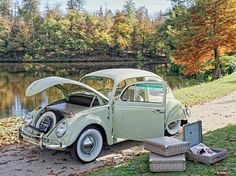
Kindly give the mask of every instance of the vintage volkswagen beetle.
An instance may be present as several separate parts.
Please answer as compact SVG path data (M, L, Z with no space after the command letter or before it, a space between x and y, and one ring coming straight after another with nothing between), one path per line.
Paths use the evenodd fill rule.
M63 94L65 98L43 107L38 108L27 114L24 120L24 127L19 130L19 139L24 140L37 145L43 148L48 148L58 150L70 149L73 156L84 162L90 162L97 158L102 149L104 143L111 145L124 140L135 140L142 141L147 138L164 136L165 132L169 135L173 135L177 133L181 125L187 122L189 112L179 101L174 98L171 90L163 80L155 74L150 72L136 69L108 69L97 71L84 76L80 81L76 81L59 77L49 77L38 80L29 85L26 91L26 96L32 96L41 92L51 87L57 87Z

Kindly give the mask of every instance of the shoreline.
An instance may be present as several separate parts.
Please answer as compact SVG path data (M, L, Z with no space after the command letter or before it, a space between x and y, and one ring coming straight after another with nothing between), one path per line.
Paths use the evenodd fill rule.
M133 60L129 59L117 60L109 60L111 61L105 60L85 60L77 59L75 60L33 60L29 61L17 60L0 60L0 63L92 63L120 63L129 62L136 63L140 62L143 63L156 64L160 64L160 65L164 64L165 65L169 63L167 61L163 61L147 60Z
M105 55L84 55L68 57L69 56L53 57L45 57L47 56L36 58L25 59L22 57L9 57L3 56L5 57L0 57L0 63L77 63L75 62L82 63L87 63L91 62L96 63L109 63L114 62L112 63L127 62L134 62L132 63L142 62L154 64L163 64L167 65L169 63L169 59L168 58L164 56L150 57L145 56L138 58L135 55L131 54L126 55L128 56L121 57Z

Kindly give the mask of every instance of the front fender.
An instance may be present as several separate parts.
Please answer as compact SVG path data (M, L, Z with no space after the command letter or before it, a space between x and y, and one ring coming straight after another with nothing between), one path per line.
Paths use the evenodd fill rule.
M67 130L66 132L60 139L61 142L68 147L72 145L75 142L79 135L82 131L84 129L88 126L94 124L100 125L104 130L106 135L107 141L107 142L109 145L113 144L112 135L111 136L111 131L107 124L102 121L98 116L91 114L87 114L89 115L81 115L77 117L68 118L63 121L66 122L68 126L67 125Z

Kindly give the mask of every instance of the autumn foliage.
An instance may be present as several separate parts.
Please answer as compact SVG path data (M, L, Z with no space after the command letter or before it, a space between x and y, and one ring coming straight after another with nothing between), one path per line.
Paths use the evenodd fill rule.
M18 133L18 127L22 126L22 119L20 118L2 118L4 119L0 119L0 128L1 126L0 135L0 148L6 145L17 143L18 139L17 137Z
M215 64L215 78L219 77L220 74L219 69L219 57L223 55L227 52L231 52L236 50L236 0L196 0L188 11L184 15L181 26L181 30L178 31L176 39L178 44L173 56L176 64L184 65L185 67L184 74L192 74L196 73L200 71L204 68L204 64L210 59L214 58Z
M143 6L137 8L133 0L126 0L122 9L114 11L109 10L106 6L104 10L102 6L98 9L94 9L94 13L86 11L86 0L67 0L67 8L63 10L59 6L49 3L44 7L39 5L45 3L41 0L29 0L15 1L11 3L11 0L0 0L0 60L3 58L22 58L27 61L35 59L61 58L80 57L83 55L93 56L102 55L107 55L117 57L125 57L130 53L134 55L141 53L146 56L152 55L153 57L159 54L159 52L155 53L150 50L151 46L150 38L158 25L159 17L157 16L151 19L148 14L148 9Z

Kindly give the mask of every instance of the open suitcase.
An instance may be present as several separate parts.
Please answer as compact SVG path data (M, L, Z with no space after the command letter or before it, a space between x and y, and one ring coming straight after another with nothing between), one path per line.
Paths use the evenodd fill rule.
M183 137L184 141L188 141L189 143L190 148L196 145L197 145L203 141L202 136L202 122L200 121L196 121L198 122L191 123L183 126ZM227 156L227 151L226 149L214 148L209 148L213 151L217 153L211 156L206 156L199 154L195 154L190 151L187 154L187 159L190 160L206 164L213 164L223 159Z

